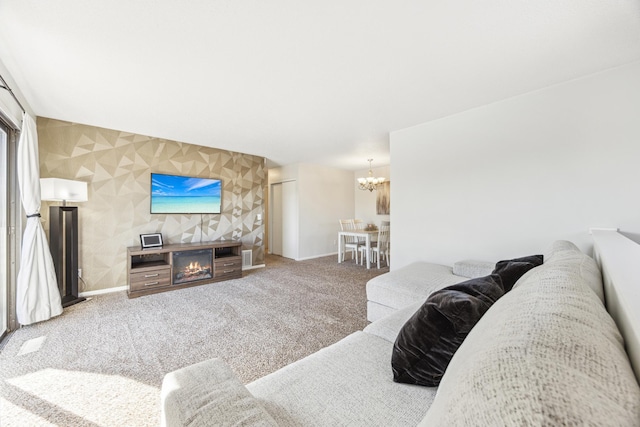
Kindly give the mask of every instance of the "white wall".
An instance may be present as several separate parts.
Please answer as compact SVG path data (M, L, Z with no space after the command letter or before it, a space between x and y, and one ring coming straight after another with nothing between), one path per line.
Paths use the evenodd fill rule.
M418 259L449 264L464 258L495 260L542 252L555 239L569 239L590 254L592 245L588 227L617 227L630 234L640 233L640 61L631 64L392 133L391 141L393 253L392 268L396 269Z
M295 164L276 168L272 168L268 170L268 181L269 185L275 183L298 179L298 175L299 165Z
M300 245L299 258L304 259L329 254L337 253L337 233L339 229L339 218L350 218L354 216L354 208L353 177L352 172L313 164L301 164L299 172L300 222Z
M269 183L280 182L293 179L297 180L299 210L299 227L298 234L299 238L298 255L299 260L337 253L337 233L339 229L339 218L354 218L354 189L353 172L313 164L302 163L279 168L269 169Z
M361 219L366 223L379 225L382 220L387 221L390 219L390 215L378 215L376 212L376 191L370 192L357 189L357 178L362 177L367 177L369 169L367 168L356 172L353 175L353 185L355 197L355 218ZM390 166L372 167L373 176L378 177L383 177L387 180L390 180ZM393 210L393 194L390 194L391 205L391 210Z

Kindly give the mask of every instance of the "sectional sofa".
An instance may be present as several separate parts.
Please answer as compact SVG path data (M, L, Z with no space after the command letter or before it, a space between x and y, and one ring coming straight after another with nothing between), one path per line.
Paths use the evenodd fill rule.
M386 307L384 317L374 307L375 322L334 344L245 386L220 359L212 359L166 374L162 388L162 426L227 426L236 425L277 426L366 426L567 425L630 426L640 424L640 390L619 331L604 305L601 272L595 261L569 242L557 241L544 255L544 263L524 274L510 290L493 303L471 330L451 359L437 388L395 382L390 363L398 335L424 305L427 294L442 287L442 280L458 282L465 276L441 279L454 271L426 265L422 276L423 290L416 281L408 287L416 296L411 302L406 287L400 284L396 295L388 281L382 288L389 299L373 295L373 302ZM408 278L421 268L413 266ZM406 271L395 275L398 281Z
M452 267L443 265L425 262L416 262L405 267L373 278L366 284L367 302L367 320L373 322L391 314L398 310L418 301L424 301L433 291L474 278L490 274L495 266L495 262L471 260L464 260L455 263Z

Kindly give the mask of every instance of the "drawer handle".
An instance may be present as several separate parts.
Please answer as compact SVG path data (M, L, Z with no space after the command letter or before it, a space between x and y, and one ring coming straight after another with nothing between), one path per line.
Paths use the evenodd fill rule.
M155 273L157 274L145 274L144 278L145 276L145 278L158 277L159 275L159 273Z
M227 263L223 264L224 267L231 266L235 265L235 263Z
M154 282L146 283L145 282L144 286L152 286L157 285L160 283L157 281Z
M224 270L223 272L224 274L229 273L231 273L235 271L236 270L233 269L229 270Z

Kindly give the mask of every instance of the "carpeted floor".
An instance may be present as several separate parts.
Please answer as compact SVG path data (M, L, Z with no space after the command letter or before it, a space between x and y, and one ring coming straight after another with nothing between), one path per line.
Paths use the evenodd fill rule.
M0 426L156 426L159 418L159 390L164 373L213 357L222 358L232 367L242 381L247 383L333 343L366 325L366 307L365 284L371 278L389 270L372 268L368 270L349 261L338 265L334 256L299 262L268 255L265 268L246 271L240 279L131 299L123 292L103 295L65 309L63 315L46 322L21 328L10 335L0 353L1 396L0 401Z

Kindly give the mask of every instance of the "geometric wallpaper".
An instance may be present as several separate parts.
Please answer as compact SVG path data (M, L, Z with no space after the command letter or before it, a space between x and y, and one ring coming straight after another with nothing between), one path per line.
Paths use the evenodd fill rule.
M264 221L257 218L260 214L264 220L267 173L263 157L73 123L38 117L37 122L41 178L53 177L85 181L88 185L88 202L77 203L79 215L79 266L82 270L82 279L79 283L80 292L99 290L126 285L126 248L140 245L139 234L162 233L165 244L219 240L241 240L243 250L252 250L254 265L263 264L265 255L264 238L265 234ZM150 172L218 178L223 180L222 214L150 214ZM41 211L44 229L48 232L49 206L59 202L42 202Z

